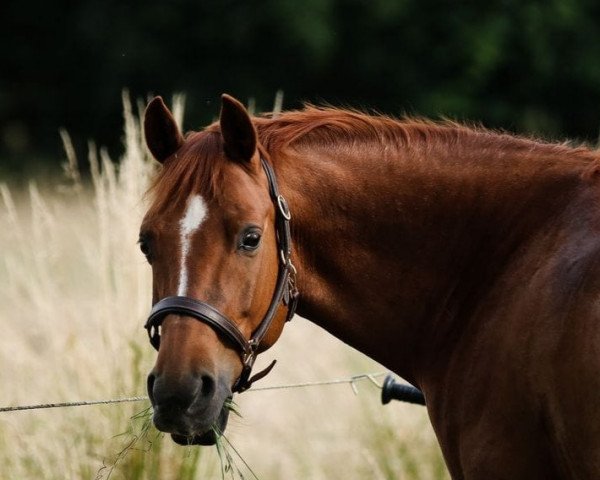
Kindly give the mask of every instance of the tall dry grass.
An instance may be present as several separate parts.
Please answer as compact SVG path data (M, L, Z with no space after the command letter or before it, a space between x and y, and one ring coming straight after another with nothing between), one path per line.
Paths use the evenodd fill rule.
M68 160L63 184L40 188L32 181L27 192L12 192L2 184L0 208L0 327L0 405L10 405L111 398L145 394L145 378L155 356L141 327L150 305L150 270L136 248L137 231L144 208L143 196L155 167L143 144L139 118L124 95L125 155L115 164L105 152L90 144L91 184L83 185L65 133ZM248 392L235 398L242 416L232 418L227 433L235 468L225 473L227 479L239 477L236 467L245 478L268 479L292 478L297 479L437 479L448 478L424 408L398 404L381 407L378 388L365 381L359 383L357 396L348 385ZM218 479L223 477L221 461L214 448L178 447L148 424L148 402L83 407L0 414L0 479ZM361 372L383 371L382 367L345 346L305 320L296 317L276 346L262 357L279 359L279 364L262 386L345 377ZM174 108L177 118L182 119L183 102L177 99ZM236 457L234 447L249 466Z

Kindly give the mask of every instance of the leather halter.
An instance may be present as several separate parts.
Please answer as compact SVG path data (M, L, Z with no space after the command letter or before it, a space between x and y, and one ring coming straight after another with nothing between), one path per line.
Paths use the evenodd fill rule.
M242 392L251 387L252 383L268 374L276 362L274 361L265 369L250 378L250 374L257 355L258 347L266 334L282 302L288 307L286 322L294 316L299 294L296 284L296 270L291 260L290 210L286 200L280 193L274 172L270 164L261 157L261 163L268 179L270 197L275 206L275 223L276 237L279 254L279 269L274 294L266 313L248 341L236 324L229 318L207 303L185 296L171 296L163 298L153 306L145 325L152 346L158 351L160 344L160 327L167 315L172 314L188 316L208 325L233 343L240 354L243 366L242 373L232 388L232 392Z

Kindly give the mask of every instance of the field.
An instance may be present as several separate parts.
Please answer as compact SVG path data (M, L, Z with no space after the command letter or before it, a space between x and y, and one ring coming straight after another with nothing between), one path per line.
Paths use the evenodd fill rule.
M90 144L91 182L81 182L66 134L67 157L64 181L54 184L32 181L27 191L12 191L2 184L0 207L0 323L0 406L54 402L104 399L145 395L145 380L155 356L142 327L150 305L150 271L136 245L138 225L144 210L144 194L155 167L143 146L138 118L124 96L126 154L116 163ZM250 392L235 397L241 416L231 418L223 451L205 447L180 447L148 425L148 401L108 405L0 413L0 479L219 479L224 478L297 479L444 479L448 477L424 408L396 403L381 406L379 389L366 379L355 383L357 394L348 384ZM295 317L276 346L261 356L257 369L277 357L278 366L258 387L344 378L363 372L382 372L386 370L303 319ZM176 102L176 115L181 118L182 102ZM227 464L227 455L233 457L231 469Z

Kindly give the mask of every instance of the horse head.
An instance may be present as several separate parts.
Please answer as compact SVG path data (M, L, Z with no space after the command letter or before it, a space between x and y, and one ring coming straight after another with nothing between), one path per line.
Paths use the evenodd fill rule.
M163 166L151 190L152 202L140 229L140 247L152 268L154 309L147 328L158 351L156 363L148 378L148 390L154 411L153 422L159 430L170 433L175 441L182 444L212 444L226 427L231 395L250 386L248 376L255 355L272 345L278 338L285 322L287 310L281 298L288 298L290 279L281 253L279 233L276 227L280 211L272 185L254 125L242 103L224 94L219 121L205 131L182 135L172 115L159 96L147 106L144 122L146 141L151 153Z

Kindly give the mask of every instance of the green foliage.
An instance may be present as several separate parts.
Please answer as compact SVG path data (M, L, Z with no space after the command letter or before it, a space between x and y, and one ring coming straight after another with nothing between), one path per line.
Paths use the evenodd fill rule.
M443 115L482 122L489 126L561 137L596 138L600 115L600 4L591 0L502 0L447 2L436 0L210 0L133 1L25 2L10 0L3 7L3 41L0 50L0 158L4 158L0 172L25 168L27 159L60 158L62 154L58 128L64 125L74 138L77 150L83 152L87 138L94 138L114 155L120 146L120 90L129 86L135 94L187 92L190 127L195 129L211 120L218 111L218 95L225 90L245 100L255 97L258 112L270 108L273 93L281 88L286 94L286 108L298 107L303 100L366 107L397 114L405 112L434 116Z

